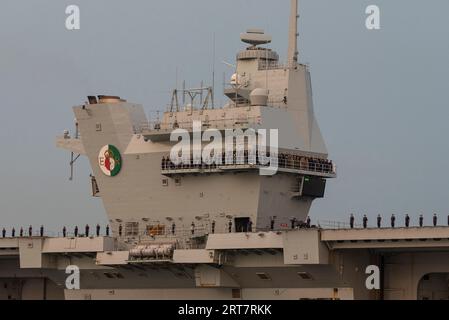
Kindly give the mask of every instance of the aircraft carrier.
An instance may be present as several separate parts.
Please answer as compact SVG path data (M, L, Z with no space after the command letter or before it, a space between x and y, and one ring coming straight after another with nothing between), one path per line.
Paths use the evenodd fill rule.
M229 101L223 106L216 106L213 87L174 90L170 107L160 118L148 119L142 106L115 96L89 96L86 102L73 108L76 120L75 129L57 138L57 146L71 153L71 166L81 156L87 157L91 166L92 197L101 197L110 225L64 231L60 237L49 237L40 229L5 230L0 241L0 299L227 299L449 299L449 227L382 226L374 228L342 224L328 225L312 225L308 216L313 200L324 198L326 181L337 177L337 165L330 159L315 115L309 67L301 62L298 50L298 0L292 0L289 27L288 60L282 63L277 53L268 47L272 38L259 29L251 29L240 35L245 47L237 54L235 72L224 92ZM207 153L216 161L204 163L201 158L214 137L230 131L234 133L230 145L239 151ZM199 141L190 153L182 152L182 161L176 161L178 137ZM266 152L256 151L240 137L254 131L258 145L264 145ZM367 284L369 266L379 269L378 287L371 288ZM79 288L69 287L78 281L67 282L71 270L79 270ZM229 144L214 140L215 144L228 150ZM180 135L173 141L173 134Z

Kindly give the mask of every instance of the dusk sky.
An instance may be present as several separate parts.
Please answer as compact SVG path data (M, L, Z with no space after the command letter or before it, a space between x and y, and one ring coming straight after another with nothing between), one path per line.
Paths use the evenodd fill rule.
M216 102L227 102L222 93L223 72L228 79L234 71L221 61L234 62L236 53L244 47L239 38L240 33L249 28L261 28L273 36L272 46L285 61L287 48L289 1L247 0L150 0L77 0L2 0L0 7L0 94L2 115L0 121L1 164L0 169L0 227L15 227L44 224L48 230L59 231L64 226L105 223L107 219L100 199L91 198L89 175L91 171L85 158L76 163L74 182L69 182L69 154L55 147L55 137L67 129L74 130L72 106L83 103L88 95L108 94L120 96L132 102L143 104L150 118L154 118L157 110L164 110L170 101L170 90L184 79L189 87L211 82L214 33L216 40ZM315 202L311 214L313 220L347 221L351 211L360 217L366 213L373 222L379 212L386 217L395 212L401 222L406 212L415 220L419 213L425 214L428 222L435 211L446 222L449 211L449 0L300 0L300 60L311 65L315 112L329 151L329 156L338 165L338 178L329 182L326 197ZM73 3L81 9L81 30L69 31L65 28L65 8ZM367 30L365 8L373 3L381 9L381 30Z

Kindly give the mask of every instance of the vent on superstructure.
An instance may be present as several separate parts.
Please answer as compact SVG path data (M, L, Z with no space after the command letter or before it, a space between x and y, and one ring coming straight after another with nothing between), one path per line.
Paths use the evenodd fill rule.
M125 236L130 237L134 236L138 236L139 232L139 223L137 222L127 222L125 225Z
M120 279L124 279L124 277L121 273L115 272L106 272L104 273L105 277L106 277L110 279L114 279L115 278Z
M241 297L241 289L232 289L232 298L235 299L240 299Z
M313 278L311 274L307 272L299 272L297 273L300 278L301 276L301 279L306 280L313 280Z
M272 279L271 278L269 274L264 272L260 273L256 273L257 276L262 280L268 281Z

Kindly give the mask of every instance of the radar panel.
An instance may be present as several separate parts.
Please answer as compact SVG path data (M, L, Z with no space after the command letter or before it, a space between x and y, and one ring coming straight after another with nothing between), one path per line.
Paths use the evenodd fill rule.
M326 179L324 179L319 177L315 177L305 176L307 177L303 177L301 192L301 196L307 196L317 198L324 198L325 189L326 185Z

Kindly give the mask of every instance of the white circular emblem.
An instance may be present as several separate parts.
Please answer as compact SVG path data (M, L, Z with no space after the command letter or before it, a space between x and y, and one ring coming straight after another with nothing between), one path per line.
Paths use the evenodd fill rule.
M108 176L113 177L117 175L121 171L122 161L121 156L119 150L115 146L111 145L106 145L101 148L98 156L98 160L99 166L103 173Z

